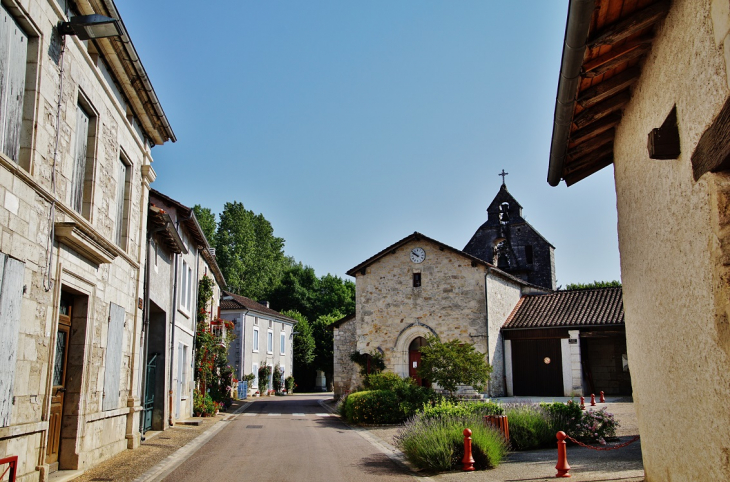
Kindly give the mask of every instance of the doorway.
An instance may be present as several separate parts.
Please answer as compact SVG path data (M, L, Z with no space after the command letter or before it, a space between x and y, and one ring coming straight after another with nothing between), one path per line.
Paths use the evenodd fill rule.
M85 363L88 301L87 296L62 289L60 298L56 342L53 363L51 401L46 458L50 473L59 469L78 469L77 439L80 431L79 423L81 408L82 379Z
M536 339L512 340L512 357L514 396L564 396L563 382L561 340L557 339Z
M422 379L417 372L421 365L421 348L427 344L425 338L421 337L417 337L410 343L408 351L409 356L408 357L409 376L414 380L418 386L430 386L428 380Z

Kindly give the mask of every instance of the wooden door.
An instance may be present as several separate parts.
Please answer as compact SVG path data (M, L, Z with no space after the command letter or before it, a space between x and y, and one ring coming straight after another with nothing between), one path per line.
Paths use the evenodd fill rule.
M560 339L530 339L526 340L512 340L512 359L514 396L564 396L563 384L561 344Z
M58 461L59 454L64 400L66 388L66 382L68 351L71 322L71 304L69 299L62 298L59 314L59 321L57 334L51 398L51 405L49 421L49 437L47 445L47 452L46 463L56 466Z
M421 355L420 351L409 351L409 376L415 380L418 386L422 386L423 382L417 371L420 366L421 362Z

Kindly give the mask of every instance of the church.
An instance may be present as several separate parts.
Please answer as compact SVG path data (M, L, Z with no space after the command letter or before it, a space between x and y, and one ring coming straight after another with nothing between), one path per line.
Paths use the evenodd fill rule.
M629 393L621 288L569 292L556 290L554 247L522 217L522 207L510 193L504 182L487 209L487 220L474 234L462 251L416 232L387 247L346 272L356 279L356 313L334 323L334 390L337 398L361 384L358 367L349 359L352 353L382 353L388 371L423 382L417 377L421 348L430 334L444 341L455 339L474 344L476 349L484 354L494 372L484 394L491 397L516 395L567 396L603 391L607 394ZM589 341L597 350L581 354L581 347Z

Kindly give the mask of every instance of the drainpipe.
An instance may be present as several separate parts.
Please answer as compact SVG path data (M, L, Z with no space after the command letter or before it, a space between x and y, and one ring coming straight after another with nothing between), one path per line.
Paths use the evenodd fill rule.
M178 268L181 255L175 254L175 261L173 287L171 326L171 335L169 365L169 409L168 421L170 427L174 426L173 419L173 396L174 392L173 385L173 366L175 342L176 313L178 308L177 292L178 282Z
M485 307L486 329L486 350L487 362L489 363L490 338L489 321L489 315L488 308L489 310L488 295L488 277L491 271L491 267L487 267L487 271L485 275ZM487 386L488 390L488 393L491 398L492 394L491 376Z
M586 41L595 4L595 0L570 0L561 65L554 117L554 121L550 153L549 171L547 181L552 186L557 186L561 179L571 126L583 59L586 47Z
M190 355L190 374L194 379L194 366L195 368L194 359L194 349L197 333L197 308L199 300L199 290L196 286L195 293L195 301L192 306L193 306L194 314L192 314L193 332L193 348ZM197 286L199 286L199 271L200 249L199 247L196 252L195 278ZM192 402L189 405L189 416L192 417L194 408Z

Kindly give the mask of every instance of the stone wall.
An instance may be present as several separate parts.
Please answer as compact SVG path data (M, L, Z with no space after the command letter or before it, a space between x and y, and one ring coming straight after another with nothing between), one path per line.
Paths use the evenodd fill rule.
M505 369L505 358L503 336L500 331L503 324L518 302L521 296L521 290L519 285L492 271L487 276L487 293L488 325L487 337L488 345L488 361L493 368L491 379L488 388L488 396L506 396Z
M658 27L656 39L617 132L615 144L615 173L618 215L618 228L626 323L627 347L647 481L695 480L700 473L705 480L730 480L730 414L724 405L730 394L727 312L728 275L721 273L728 261L722 254L728 238L720 222L727 226L726 174L706 174L694 182L690 157L699 139L729 96L725 51L716 42L709 1L675 0L665 21ZM664 161L648 159L647 134L660 125L676 103L681 150L678 160ZM725 9L727 21L727 0L713 2ZM726 39L725 31L718 38Z
M350 358L350 355L357 350L357 325L354 319L346 322L334 329L334 366L333 371L334 395L337 400L346 392L351 390L361 383L358 367Z

